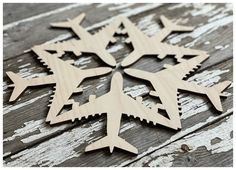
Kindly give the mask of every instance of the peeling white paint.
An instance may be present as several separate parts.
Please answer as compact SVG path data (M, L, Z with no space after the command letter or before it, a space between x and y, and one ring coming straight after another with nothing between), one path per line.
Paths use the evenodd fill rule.
M52 92L53 91L49 91L49 92L40 96L34 98L22 103L18 104L11 105L9 104L10 105L5 105L3 109L3 115L15 110L19 109L23 107L33 103L42 98L51 94Z
M213 47L217 50L222 49L224 47L220 45Z
M24 60L22 59L18 59L17 62L22 62Z
M192 6L192 4L190 3L180 3L176 5L173 5L173 6L166 8L169 10L175 10L179 8L185 7L188 8Z
M223 50L229 47L231 45L228 44L224 46L220 45L213 47L217 50Z
M17 68L23 68L31 65L31 63L27 63L27 64L22 65Z
M101 120L91 124L88 128L86 124L79 127L75 128L56 137L48 140L44 142L33 148L27 149L16 154L10 157L15 160L5 163L4 166L12 167L17 166L24 167L28 167L36 165L41 166L54 166L59 164L71 158L78 157L84 152L84 147L78 151L73 150L79 147L85 143L90 143L99 138L91 135L103 127L103 123ZM133 124L127 124L122 126L120 131L123 132L133 127Z
M3 154L3 157L5 157L11 154L11 152L7 152Z
M209 101L207 101L196 96L191 96L183 97L183 95L180 95L179 101L181 104L182 108L182 112L181 119L185 119L194 115L208 110L209 108ZM197 84L200 85L207 87L213 86L215 84L220 81L221 77L219 76L225 73L229 72L229 70L213 70L211 71L205 71L199 74L197 74L188 79L189 82L197 81Z
M88 57L81 57L77 60L73 63L75 64L73 65L78 66L81 68L81 66L87 65L87 64L91 63L92 59L91 61L92 57L90 56Z
M20 69L18 73L17 73L20 77L28 79L32 79L32 78L44 76L49 75L46 73L32 73L32 71L36 68L34 67L30 68L26 68Z
M206 15L210 15L208 14L212 11L215 11L215 9L217 5L213 4L203 4L205 5L199 4L193 4L193 7L194 9L190 11L190 14L194 17L201 15L201 16L204 15L202 16Z
M58 158L52 158L56 156L52 154L53 151L50 150L51 155L48 156L44 153L39 153L39 156L43 157L40 163L42 163L41 166L45 160L46 159L47 159L46 162L48 162L49 166L56 165L60 163L61 162L63 162L68 159L67 158L66 156L60 155L61 157L57 159ZM136 97L145 93L148 93L149 91L145 85L140 85L144 87L137 86L139 87L128 87L127 92L126 94L130 94L132 97ZM75 145L78 146L81 144L76 145L75 143L74 145L70 147L69 144L71 144L67 141L64 141L68 143L65 144L65 142L64 145L68 144L67 149L69 146L69 150L73 153L67 153L64 155L69 155L68 157L70 158L70 156L73 157L80 156L74 151ZM26 160L31 158L23 155L28 154L29 154L29 151L26 151L25 154L24 153L15 157L19 158L20 159L15 161L23 161L25 157L27 159L24 161L29 161L28 165L33 165L33 159L32 162L30 160ZM201 101L196 102L197 99L192 99L192 101L193 103L195 100L195 104L192 106L186 106L186 108L191 108L197 105L199 105L200 102L201 104ZM33 141L34 139L33 137L29 137L24 139L27 139L25 140L23 139L24 143L25 142ZM144 20L148 20L151 22L152 17L150 15L149 18L144 19L139 21L144 23L140 25L142 25L145 24ZM204 110L206 106L204 104L200 106L200 110L203 109L204 112ZM226 17L221 15L216 18L216 21L222 17ZM185 114L185 118L183 113L182 119L187 119L186 114ZM211 86L212 84L211 85L209 84L213 82L209 82L205 84ZM43 146L42 144L41 148L37 148L43 150ZM185 113L186 113L188 113L188 109L186 109ZM86 140L90 140L87 135L86 138L87 136ZM188 97L186 100L189 101L191 101ZM200 30L199 29L199 33L201 31L205 32L206 31ZM132 127L134 125L131 123L130 127ZM193 114L196 114L200 112L201 111L197 111L198 112ZM217 75L218 74L214 72L213 74ZM133 88L134 91L132 92L131 88ZM74 133L75 136L79 134ZM156 31L158 31L154 29L159 29L157 28L153 29ZM58 147L62 147L63 144ZM91 128L90 130L92 131L93 129ZM57 145L55 139L55 144ZM137 89L136 93L135 90L135 89ZM38 150L34 150L32 151L37 151ZM201 34L197 36L197 37L201 35ZM48 150L44 150L45 152ZM148 23L148 22L146 23L147 25ZM217 81L216 78L215 81ZM182 106L185 107L185 105ZM191 116L190 113L189 116ZM128 124L127 127L129 127ZM37 138L38 137L34 138L37 139ZM64 151L63 149L62 153ZM21 153L20 151L19 155ZM208 31L210 30L205 30ZM22 70L25 71L27 70ZM79 136L75 137L76 138ZM78 139L73 139L76 140ZM142 26L138 26L140 27ZM221 70L220 72L222 72ZM27 76L26 74L25 76ZM198 78L197 76L196 78ZM33 150L29 150L31 151ZM23 164L25 164L24 162ZM225 21L226 23L226 20ZM204 85L204 82L203 83ZM69 134L68 135L69 137ZM54 148L55 150L55 147ZM43 155L44 154L46 155ZM55 159L57 160L54 160Z
M125 161L122 163L115 166L125 166L129 164L130 164L131 167L133 165L129 163L132 162L133 162L136 160L140 160L144 159L143 163L144 162L149 160L144 160L149 157L145 156L152 152L154 151L157 152L163 147L168 149L169 144L170 144L178 139L182 138L182 137L187 135L194 131L195 131L200 128L205 126L211 122L212 122L226 116L226 115L230 115L232 113L233 109L230 109L218 116L213 116L209 117L205 122L205 120L191 127L188 127L187 129L179 131L179 132L174 135L169 139L160 145L155 147L151 147L146 151L140 154L136 157L132 159ZM137 162L139 162L139 161L135 161ZM168 163L168 160L167 161Z
M151 14L149 15L144 17L140 19L141 20L137 23L137 27L145 33L146 35L151 36L155 35L161 28L159 24L158 25L157 21L153 20L153 19L156 14Z
M206 35L211 33L212 32L216 30L220 27L221 27L230 23L232 23L233 19L233 17L232 15L221 18L218 18L218 19L212 22L209 22L205 24L199 26L193 30L194 31L190 33L180 34L170 39L169 40L170 43L173 44L179 43L181 40L187 37L192 37L190 38L195 39L193 41L185 45L187 47L195 46L193 45L202 38L202 35Z
M110 3L102 3L100 4L99 4L95 7L98 8L99 8L111 5Z
M48 17L55 14L60 13L65 11L70 10L77 7L81 6L90 5L88 4L76 4L78 3L70 5L60 8L47 12L37 15L27 18L14 22L7 24L3 26L3 31L5 31L19 25L20 24L24 24L28 22L32 22L32 21L46 17Z
M100 80L100 82L104 82L107 81L107 77L103 77L99 78Z
M227 73L231 70L228 69L226 70L215 69L217 70L212 70L210 71L206 70L201 73L197 74L196 74L192 76L187 80L190 82L195 82L199 85L206 86L204 87L209 87L217 83L221 79L220 75Z
M117 44L119 45L115 45L110 48L107 50L109 53L113 53L116 52L121 49L125 47L121 44Z
M181 119L185 119L194 115L198 113L203 112L209 109L209 102L196 96L183 96L181 93L179 97L179 101L181 104L182 108L182 112ZM221 77L220 76L225 73L229 72L229 70L217 70L207 71L207 70L201 73L197 74L196 74L188 79L189 82L196 82L196 84L206 87L208 87L212 86L220 81ZM136 86L124 88L124 93L134 98L140 96L142 96L150 92L146 85L136 85ZM149 107L155 102L149 100L145 100L144 104Z
M83 89L84 90L92 86L90 85L82 87Z
M121 126L123 127L120 129L120 133L126 132L125 131L130 129L136 126L137 125L133 122L129 122L127 123Z
M27 122L25 122L23 127L18 129L14 131L14 135L3 139L3 142L6 142L14 140L19 137L23 143L29 143L37 140L49 135L64 129L69 126L66 124L65 124L58 126L52 126L46 125L45 120L46 119L39 119L41 120L34 121L34 120ZM34 133L33 135L29 135L32 133Z
M124 93L128 95L129 95L134 98L140 96L144 95L145 94L149 93L149 90L146 85L135 85L137 86L129 87L125 87L124 89Z
M116 6L110 7L107 9L110 11L114 11L123 9L134 5L135 4L128 3L124 3L126 4L116 4Z
M136 15L142 12L143 12L154 9L162 5L163 4L152 3L154 4L148 4L144 5L134 8L131 10L129 9L120 11L120 14L118 15L122 15L128 17ZM86 28L85 29L85 30L90 31L101 27L107 24L108 24L118 16L114 16L106 20L104 20L93 25ZM64 40L71 37L73 35L69 33L66 34L63 34L49 41L51 43Z
M103 84L99 84L101 85L96 86L96 89L99 89L105 85Z
M23 65L18 68L21 68L17 74L21 77L23 78L30 79L37 77L45 76L49 74L45 73L33 73L35 67L27 68L23 68L30 65L30 63ZM90 56L86 57L81 57L73 63L75 64L73 65L80 67L78 68L83 69L87 67L87 63L88 64L92 62L92 57ZM108 48L108 52L112 53L116 52L124 47L120 44L112 46L109 50ZM8 86L6 82L3 82L3 93L6 93ZM23 60L21 59L17 61L21 62Z
M13 166L17 164L23 164L23 166L31 166L37 163L40 165L46 165L50 166L57 165L60 163L65 161L70 158L79 156L78 152L73 150L82 144L80 143L71 143L67 140L78 141L76 134L82 134L81 136L85 136L80 139L84 142L90 142L94 139L88 135L83 135L86 129L86 134L92 134L91 130L92 131L98 131L102 125L101 121L97 127L97 122L94 122L89 128L83 129L84 126L74 129L70 132L64 133L56 138L61 138L57 140L54 138L49 140L47 145L43 143L35 148L28 149L12 157L13 158L18 158L12 162L9 162L7 166ZM212 81L216 83L220 80L219 75L228 72L228 70L219 71L221 70L211 71L203 72L194 76L194 78L190 78L189 81L197 81L199 84L207 86L211 84L212 85L211 81L206 79L212 79ZM148 88L144 85L138 85L140 86L129 87L125 88L125 94L129 94L133 97L136 97L145 93L149 92ZM167 141L163 145L163 146L167 143L175 140L187 134L204 125L207 122L202 122L192 127L182 131L173 136ZM41 128L38 128L41 133L24 138L20 141L27 143L40 138L51 133L48 129L44 131L39 129L43 128L42 125ZM188 105L188 102L184 102L182 106L187 108L183 114L182 120L193 115L192 113L193 109L197 107L195 106L200 104L195 101L195 105ZM61 149L62 147L69 150L69 151L62 155L56 158L53 150L59 148ZM122 126L120 131L123 132L131 128L135 127L135 123L131 122ZM38 155L35 156L42 158L42 159L36 161L34 159L31 163L30 156L33 151ZM199 107L198 111L194 112L196 114L202 111L205 105ZM57 141L57 147L52 147L52 141ZM206 121L209 122L216 119L216 117L211 117ZM194 100L187 98L186 100L194 103ZM154 148L148 148L150 149L142 154L145 154ZM41 164L41 162L45 162L46 157L47 159L46 164ZM28 128L33 124L30 124L24 128ZM64 143L60 144L61 140L65 140ZM20 136L19 132L14 136ZM49 148L44 148L48 145ZM82 133L81 128L84 130ZM36 122L31 122L34 124ZM37 129L36 127L32 129ZM75 130L79 128L80 130ZM68 136L63 136L65 134ZM46 149L47 151L45 155ZM64 149L61 150L64 151Z
M3 82L3 94L7 93L5 91L8 87L8 86L6 82Z
M179 152L182 152L181 147L182 144L186 144L190 149L189 153L190 152L193 152L202 146L206 147L206 149L212 153L212 154L226 152L232 149L233 149L233 140L230 136L230 134L233 129L233 116L230 116L223 122L219 125L213 128L195 133L189 135L181 139L166 146L143 158L132 164L130 165L133 166L141 166L146 163L151 167L161 166L162 167L168 167L172 166L174 159L175 155L177 157ZM216 138L219 138L221 141L215 144L211 144L211 141Z
M27 167L35 165L42 166L52 166L57 165L71 158L76 157L80 155L80 152L73 151L75 150L73 149L79 147L82 143L86 143L92 133L101 129L102 125L103 124L99 121L98 121L87 128L85 128L86 124L81 127L72 129L71 131L62 134L45 142L44 142L33 148L27 149L15 155L11 156L12 159L16 159L14 161L6 163L5 166L11 166L9 167L16 166Z

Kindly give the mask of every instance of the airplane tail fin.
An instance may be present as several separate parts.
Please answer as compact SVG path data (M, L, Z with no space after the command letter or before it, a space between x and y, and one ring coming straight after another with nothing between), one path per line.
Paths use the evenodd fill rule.
M26 83L28 82L16 74L12 72L6 72L6 73L11 80L12 80L14 84L13 84L8 87L14 87L14 89L9 100L11 103L11 101L15 101L22 92L26 89L28 84Z
M83 13L81 14L75 18L71 20L72 19L66 19L69 21L65 22L51 23L51 26L54 27L66 28L70 28L74 25L72 24L80 24L84 18L85 16L85 14Z
M192 31L194 28L193 27L185 26L178 25L173 23L168 19L164 16L163 15L160 17L161 21L165 27L171 29L172 31L181 32Z
M222 112L223 110L220 98L222 96L226 96L222 93L223 89L224 91L229 85L230 87L231 81L226 81L222 82L212 87L210 87L206 94L207 94L208 97L214 106L218 111Z
M114 148L115 147L128 151L135 154L138 154L138 152L137 148L136 148L132 145L127 142L123 139L118 136L114 138L114 137L107 136L89 145L85 148L85 152L94 150L106 147L109 147L110 151L110 153L112 153Z

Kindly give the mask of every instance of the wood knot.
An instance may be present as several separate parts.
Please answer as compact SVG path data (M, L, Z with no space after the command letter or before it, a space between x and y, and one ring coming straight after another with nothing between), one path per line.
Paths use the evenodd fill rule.
M189 152L191 150L188 145L184 144L181 145L181 150L184 152Z

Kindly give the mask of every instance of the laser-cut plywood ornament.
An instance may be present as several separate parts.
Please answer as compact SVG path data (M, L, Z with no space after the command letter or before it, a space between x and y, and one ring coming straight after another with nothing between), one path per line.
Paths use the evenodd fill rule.
M139 150L118 136L122 114L130 115L154 124L159 124L174 129L182 128L181 127L177 94L179 90L185 90L190 92L203 94L207 95L210 100L216 109L222 112L222 108L220 96L225 96L223 92L231 83L230 81L225 81L212 87L204 87L182 80L191 72L198 68L202 62L209 57L206 52L172 45L162 42L171 32L179 32L192 31L193 27L180 26L173 23L165 17L161 15L161 20L164 26L162 30L153 37L149 37L144 34L132 23L126 17L119 17L110 24L97 33L93 35L89 33L79 25L85 15L83 13L71 21L69 18L67 22L53 23L52 26L72 29L80 39L74 39L56 43L38 45L31 49L37 54L39 59L48 67L53 74L43 77L34 78L30 80L23 79L13 72L7 72L7 74L14 83L13 85L14 89L9 101L14 101L27 87L51 84L56 84L54 93L46 120L52 124L78 119L78 120L99 114L106 113L107 117L107 136L93 143L86 147L85 151L89 151L101 148L109 147L111 153L115 147L137 154ZM155 90L150 92L151 96L159 97L161 102L153 105L149 108L142 103L142 97L132 98L123 93L123 82L122 75L117 72L113 75L110 86L110 92L97 98L93 95L89 95L89 102L81 105L70 98L73 93L82 92L81 83L85 78L107 74L113 70L109 67L104 67L82 70L72 65L74 60L63 61L61 58L65 52L73 52L76 56L80 56L84 52L97 54L98 57L108 65L112 67L116 65L115 58L105 49L110 42L115 42L115 38L113 37L115 33L122 34L128 34L127 43L132 43L135 50L122 61L121 66L126 67L132 64L145 55L155 55L162 60L165 56L170 55L174 56L180 64L174 65L164 65L165 69L156 73L152 73L141 70L126 68L124 72L132 77L150 81ZM72 109L64 113L60 114L60 112L65 105L72 105ZM164 110L168 113L168 118L160 114L159 110ZM193 58L187 60L182 58L187 55L193 56ZM124 27L124 31L119 28L122 23ZM49 53L53 51L56 53Z

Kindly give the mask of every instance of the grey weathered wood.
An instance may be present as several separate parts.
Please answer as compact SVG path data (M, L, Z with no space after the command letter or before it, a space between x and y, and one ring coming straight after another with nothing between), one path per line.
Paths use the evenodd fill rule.
M12 155L11 159L14 159L14 155L20 162L21 157L13 154L25 148L28 148L38 143L44 142L42 144L36 145L36 148L54 139L63 137L59 134L76 126L75 130L81 127L87 128L94 125L98 119L95 119L91 121L84 121L79 123L63 125L57 125L54 132L53 128L43 122L45 118L47 110L46 106L48 103L49 95L46 95L38 100L19 109L15 109L4 115L4 139L20 133L18 132L14 132L27 125L23 124L34 120L36 122L29 124L36 128L35 131L26 133L24 137L20 135L13 140L4 142L4 153L7 155ZM223 27L216 27L216 30L206 35L201 35L199 40L195 43L193 48L206 50L210 52L211 58L202 65L202 71L207 68L207 70L221 70L230 69L230 70L223 79L232 79L232 60L228 60L232 58L232 24L227 24ZM124 120L124 127L135 122L135 128L129 129L130 130L121 134L125 139L138 147L141 153L145 153L150 146L158 146L168 140L174 132L160 127L156 128L145 123L141 123L137 120L130 118ZM133 156L122 152L116 152L116 155L107 155L108 152L104 151L93 152L93 153L87 155L83 153L86 142L85 140L83 143L73 149L83 154L77 158L76 157L62 163L55 163L55 165L66 166L98 166L98 161L100 166L117 165L121 164ZM34 58L35 55L31 53L26 53L26 54L4 61L4 81L9 84L9 80L5 75L5 71L11 70L17 72L22 69L27 78L27 74L33 74L45 72L45 69ZM151 71L156 71L160 69L165 62L173 63L173 60L167 59L163 62L157 62L155 57L143 59L132 67L136 67ZM98 89L95 87L102 84L98 79L85 82L84 86L91 84L95 84L97 85L88 88L80 99L84 103L92 91L99 96L108 90L109 81L104 81L105 85ZM131 20L137 23L141 20L144 20L146 16L155 15L149 22L157 20L160 14L165 14L167 7L173 6L175 5L168 5L131 17ZM183 121L183 125L187 129L196 124L200 121L205 120L210 116L216 116L210 110L193 116ZM21 104L34 98L48 93L49 87L42 90L28 90L16 104ZM208 24L208 18L201 15L200 16L192 17L187 24L192 25L202 23ZM174 14L182 14L184 10L191 12L192 7L182 7L173 11L167 11L166 15L171 18L175 18ZM91 134L92 140L103 135L105 131L105 123L103 118L100 118L102 132L97 130ZM122 51L117 51L114 54L119 62L121 60L123 55L127 55L129 51L127 47ZM124 86L130 86L137 84L144 83L127 77L127 80ZM87 68L104 64L99 61L93 59L92 62L87 64ZM4 106L6 106L11 90L7 89L4 94ZM232 108L232 97L225 100L225 108ZM177 44L185 44L194 40L194 38L185 37L182 42ZM227 63L219 64L211 68L211 66L226 60L228 59ZM9 158L4 159L11 164L15 162ZM230 45L223 50L218 49L220 44L223 47ZM39 128L37 128L37 121L42 120ZM218 9L225 6L216 4ZM46 130L42 128L48 128L48 134L42 130ZM157 142L157 135L160 136L161 140ZM209 40L211 44L203 44ZM87 162L91 158L95 162ZM55 135L59 135L55 138L49 139ZM23 67L24 65L30 63L31 65ZM227 12L226 14L230 16L231 12ZM169 42L177 37L172 37ZM145 139L145 134L147 139L151 136L150 140ZM74 129L68 132L72 134ZM35 137L31 140L27 137ZM227 17L222 17L222 22L225 18ZM43 164L37 163L35 165L41 165ZM146 32L150 33L153 29ZM144 95L148 93L146 92L141 94ZM150 24L151 27L156 24ZM155 27L154 31L158 31ZM40 137L36 137L37 133ZM142 135L144 135L144 139L142 139ZM48 151L45 155L49 154ZM20 141L22 139L24 143ZM38 131L40 128L41 132ZM24 68L19 68L21 66Z
M233 114L211 125L197 131L181 139L176 141L165 147L161 149L157 150L151 154L129 165L130 166L136 166L153 167L159 166L190 167L197 167L201 166L206 167L233 167L233 138L232 134L233 124Z
M73 18L82 12L86 13L86 17L82 24L84 28L91 26L95 23L101 22L111 17L122 13L126 13L125 8L118 10L108 10L115 6L113 3L107 6L99 7L99 4L90 4L92 5L84 4L77 4L81 5L60 13L53 14L46 17L41 17L43 18L33 20L29 22L25 22L14 27L4 30L4 60L21 54L26 50L30 49L33 46L37 44L41 44L63 34L70 35L71 31L70 30L54 29L50 29L50 23L55 22L66 20L68 18ZM143 7L143 4L135 4L126 8L131 9L139 9ZM149 4L145 6L150 6Z
M20 20L43 13L62 7L69 5L69 3L19 3L4 3L3 6L3 22L4 26L6 24Z
M45 150L42 154L42 148L47 147L44 149L49 150L51 143L57 141L59 142L57 146L60 146L60 141L67 139L71 140L80 139L80 134L82 133L81 128L88 128L88 131L85 131L90 135L83 134L87 140L82 140L81 144L77 144L79 145L73 149L79 156L68 160L57 166L112 166L121 164L123 161L127 161L127 159L135 158L134 156L124 152L116 150L115 154L110 155L107 150L102 150L89 153L84 153L84 148L87 143L93 141L98 138L104 135L105 129L105 123L103 118L99 124L99 128L96 128L95 132L90 132L94 129L89 129L90 126L94 127L97 123L98 119L94 119L87 124L77 127L70 131L51 139L47 140L44 142L29 149L24 153L24 151L19 153L20 156L12 156L13 161L7 157L6 161L9 162L9 166L14 166L15 161L14 161L14 157L24 165L30 166L34 165L43 166L39 161L45 160L49 166L54 165L50 160L47 162L45 157L51 157L52 151L46 152ZM177 132L158 126L156 127L149 124L143 123L145 122L140 123L139 120L135 120L131 118L122 119L124 124L129 125L130 123L134 124L132 128L120 134L130 143L139 148L140 154L145 153L149 147L157 147L169 140ZM181 130L184 131L190 129L199 123L204 122L210 117L216 117L220 115L216 113L210 109L210 110L193 115L186 119L182 120L183 129ZM228 74L223 77L222 80L231 80L232 78L232 60L229 61L216 66L210 69L214 70L218 69L223 70L228 70L230 65L231 68ZM20 160L24 158L25 156L28 157L30 153L36 153L35 157L42 157L38 161L31 163L26 160L21 162ZM223 102L223 106L225 110L232 108L232 96L230 96ZM70 133L75 139L69 137L68 137ZM57 148L51 148L54 153ZM179 138L182 137L179 131L180 135L177 135ZM232 93L232 89L227 91ZM73 145L69 142L68 146Z

